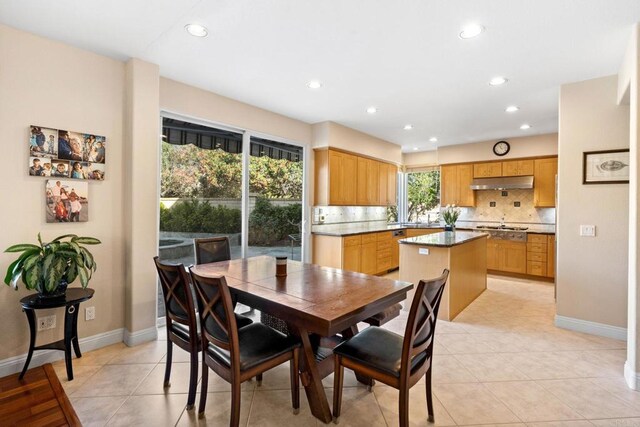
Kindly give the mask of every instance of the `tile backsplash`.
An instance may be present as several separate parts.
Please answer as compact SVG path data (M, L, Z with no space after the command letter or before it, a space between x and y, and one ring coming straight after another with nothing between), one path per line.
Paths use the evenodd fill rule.
M358 222L383 221L387 220L387 207L358 207L336 206L313 207L312 224L332 224ZM324 220L320 219L324 216Z
M505 222L555 224L555 208L534 208L533 197L533 190L529 189L517 189L515 190L490 190L476 191L476 208L463 208L459 220L480 222L485 221L501 221L503 216ZM506 196L502 194L506 192Z

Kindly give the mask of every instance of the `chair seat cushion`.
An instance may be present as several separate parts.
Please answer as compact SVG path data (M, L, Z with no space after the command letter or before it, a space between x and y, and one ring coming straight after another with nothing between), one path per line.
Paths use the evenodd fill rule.
M188 325L179 323L174 321L172 324L172 329L174 333L184 340L188 342L190 338L189 337L189 329ZM249 325L253 323L251 319L245 316L235 313L237 326L239 329ZM200 321L196 321L198 337L199 337L200 329Z
M251 368L261 363L276 357L291 350L299 345L299 341L295 338L281 333L260 323L253 323L238 330L240 357L240 370L243 371ZM208 353L216 360L227 366L231 367L230 353L226 350L209 343L208 349Z
M403 337L390 331L375 326L371 326L360 332L350 339L340 344L333 349L334 353L355 361L374 369L397 377L400 376L402 350L403 344ZM412 370L426 359L426 352L420 354L413 358L411 365Z

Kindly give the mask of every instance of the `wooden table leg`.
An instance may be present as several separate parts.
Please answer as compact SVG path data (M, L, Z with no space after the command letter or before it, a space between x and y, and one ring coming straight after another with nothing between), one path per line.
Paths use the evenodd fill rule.
M375 386L375 380L359 373L355 373L357 381L369 387L369 391L371 391L370 387ZM349 328L341 333L344 338L347 339L351 338L358 333L358 329L357 324Z
M302 343L301 356L304 361L305 371L303 374L303 383L312 414L322 422L327 423L331 422L332 417L328 401L325 393L320 374L317 367L314 351L307 331L303 330L297 330Z

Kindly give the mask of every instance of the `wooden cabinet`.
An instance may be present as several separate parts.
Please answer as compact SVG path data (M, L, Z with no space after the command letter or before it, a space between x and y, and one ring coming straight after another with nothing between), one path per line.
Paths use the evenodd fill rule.
M519 242L491 239L487 239L487 269L514 273L525 274L527 269L527 248L525 242Z
M470 187L474 174L474 164L463 164L461 165L446 165L441 167L441 206L452 205L467 207L475 206L475 193Z
M315 150L315 206L384 206L396 204L397 166L333 149Z
M534 160L514 160L512 161L506 161L502 162L502 176L519 176L534 175Z
M330 150L315 151L315 205L338 205L347 206L356 204L357 160L356 156L346 153Z
M502 162L490 162L488 163L477 163L473 165L473 177L476 178L499 177L503 175L502 170Z
M527 274L536 276L549 277L554 277L555 253L555 235L533 234L529 233L527 237Z
M558 169L558 158L547 158L543 159L534 159L534 207L555 207L556 185L556 177Z
M547 235L547 270L546 277L555 277L555 235Z
M377 264L377 238L375 233L368 234L362 234L361 257L361 261L360 272L367 274L376 274Z
M376 272L381 273L385 272L392 268L392 263L393 259L392 248L393 240L391 231L386 232L381 232L377 233L377 263Z

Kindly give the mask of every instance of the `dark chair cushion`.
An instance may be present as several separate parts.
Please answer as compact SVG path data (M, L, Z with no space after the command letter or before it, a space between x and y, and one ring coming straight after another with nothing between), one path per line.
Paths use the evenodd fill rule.
M254 323L238 330L240 357L240 370L243 371L251 368L261 363L278 356L291 350L299 345L299 341L293 337L287 336L271 328L260 323ZM213 358L229 367L231 367L230 352L209 343L208 352Z
M401 360L403 341L403 337L385 329L371 326L358 333L353 337L334 348L334 353L345 357L382 372L387 373L396 377L400 377ZM412 360L411 365L412 370L423 362L426 357L426 352L418 355Z
M172 322L172 327L173 332L184 340L189 342L189 329L188 325L183 324L176 322ZM245 316L235 313L236 318L236 322L239 329L249 325L253 323L251 319ZM200 332L200 324L198 320L197 325L197 329L198 335Z

